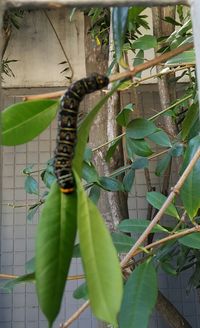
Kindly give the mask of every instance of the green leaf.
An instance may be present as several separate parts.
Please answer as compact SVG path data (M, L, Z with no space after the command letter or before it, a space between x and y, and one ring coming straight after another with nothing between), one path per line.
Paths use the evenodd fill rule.
M55 182L56 178L54 174L50 173L49 173L46 169L42 175L41 173L41 177L46 187L50 189L53 183Z
M155 36L151 35L145 35L141 37L132 42L131 47L133 48L131 49L136 49L147 50L153 48L155 48L157 45L157 40Z
M194 126L194 125L198 118L198 105L196 102L195 104L193 103L189 108L184 120L182 124L182 129L181 134L184 141L188 136L191 130Z
M140 169L147 168L149 164L149 162L147 158L140 157L142 158L136 158L133 162L131 166L132 169L137 170L135 169Z
M121 142L121 138L116 139L118 140L113 141L106 154L105 159L107 162L110 160L114 153L117 147L120 143Z
M149 139L158 145L165 147L172 147L172 145L168 136L163 130L160 129L158 130L152 134L148 136L148 140Z
M125 253L129 251L131 249L135 242L135 241L136 240L131 237L124 234L118 233L119 232L114 232L112 233L111 234L112 240L115 246L118 253Z
M136 118L129 123L127 127L126 135L130 138L138 139L142 139L147 136L151 135L153 133L157 130L157 128L154 123L146 119L140 118Z
M147 200L154 208L159 209L160 209L165 201L166 201L167 197L165 196L159 192L152 191L147 193ZM171 203L165 211L165 213L169 215L178 219L180 219L180 218L175 206L172 204Z
M122 52L124 43L126 29L128 13L129 8L127 7L114 7L112 10L112 21L113 33L113 37L115 49L116 58L118 62L119 62L122 56Z
M151 155L153 153L148 144L144 139L139 140L133 139L130 138L126 136L126 144L128 155L131 160L134 160L135 155L141 156L143 157L147 157Z
M178 65L182 64L183 65L185 63L195 63L195 54L194 49L190 50L189 50L182 53L176 56L175 56L167 61L165 64L166 65Z
M178 239L178 241L179 243L184 245L190 248L199 249L200 249L200 234L199 232L195 232L191 234L190 234Z
M168 274L173 275L171 276L176 276L177 274L177 272L173 265L169 262L165 261L167 262L162 262L160 263L161 267L163 270L164 271Z
M108 191L114 191L112 192L119 191L124 191L123 183L115 178L102 176L103 177L99 177L99 181L97 182L99 186Z
M127 105L120 111L120 113L116 116L116 120L117 122L120 126L124 126L126 127L129 121L130 114L133 112L133 104L131 103Z
M92 160L93 153L91 148L87 147L86 146L84 153L84 161L90 163Z
M82 173L83 157L87 143L90 129L94 119L102 107L113 93L117 90L120 84L118 82L109 93L100 100L97 104L88 114L82 122L79 128L78 133L78 137L76 146L75 151L75 155L73 161L73 166L78 175L81 176Z
M180 196L186 211L190 218L191 219L196 215L198 210L200 207L200 158L196 163L181 189ZM190 140L190 141L186 150L182 167L181 172L182 173L188 165L192 159L194 155L199 148L200 142L200 137L199 135Z
M25 266L26 272L27 273L31 273L35 272L35 257L32 258L26 262Z
M31 221L38 210L41 204L35 204L37 205L33 205L28 208L27 218L30 222Z
M90 190L89 194L89 198L93 201L94 204L97 204L99 200L101 192L100 187L96 185L93 185Z
M122 232L130 233L131 232L141 233L149 226L150 222L149 220L143 219L128 219L124 220L118 225L118 229ZM168 230L160 225L158 224L157 223L151 231L154 233L159 232L168 232Z
M139 50L134 59L133 63L133 67L137 66L144 63L144 52L143 50ZM135 77L140 78L141 78L142 72L140 72L136 74Z
M42 310L49 322L50 328L59 312L67 276L72 256L74 243L76 234L76 205L77 201L75 193L68 195L62 194L56 182L52 187L42 211L38 227L36 239L36 287L39 303Z
M124 291L124 295L120 312L119 317L119 324L120 328L147 328L150 315L151 314L156 303L157 295L157 287L156 272L151 262L145 262L137 267L129 277L126 283Z
M123 179L124 190L127 192L130 192L132 188L134 182L135 176L135 170L134 170L131 168L125 175Z
M88 290L87 285L85 282L82 284L76 289L75 290L73 293L73 297L76 299L83 299L87 300L88 298Z
M11 292L13 288L17 285L21 283L27 283L34 282L35 278L35 273L31 273L21 276L18 277L14 279L9 279L11 280L7 281L1 285L1 289L2 288L8 292Z
M25 185L24 187L26 192L31 194L35 194L38 195L39 193L39 189L38 182L31 176L27 176L25 180Z
M88 163L84 161L83 164L83 170L82 175L83 179L89 183L92 183L98 181L98 174L93 164L92 163Z
M184 151L184 146L181 142L181 144L179 143L175 143L177 144L174 144L170 151L171 156L174 157L178 157L182 155Z
M171 158L171 154L169 153L167 153L161 160L157 162L157 164L155 172L156 175L159 176L163 175L167 168L170 162Z
M52 100L36 100L34 101L29 101L12 105L6 109L2 113L2 125L3 129L2 134L2 144L7 146L11 146L26 143L33 139L46 129L55 117L56 115L58 105L58 101Z
M115 325L117 324L117 316L120 307L123 289L121 271L116 251L114 247L109 233L106 227L99 211L93 203L87 196L81 184L77 174L75 173L78 196L78 226L80 245L82 258L86 279L91 307L95 316L99 319Z

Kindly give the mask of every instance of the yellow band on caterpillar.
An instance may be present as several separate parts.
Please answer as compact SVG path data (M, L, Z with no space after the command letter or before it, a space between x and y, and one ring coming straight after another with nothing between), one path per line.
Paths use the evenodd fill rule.
M60 188L61 192L65 193L66 194L74 192L75 189L73 188L65 188L67 189L63 188Z

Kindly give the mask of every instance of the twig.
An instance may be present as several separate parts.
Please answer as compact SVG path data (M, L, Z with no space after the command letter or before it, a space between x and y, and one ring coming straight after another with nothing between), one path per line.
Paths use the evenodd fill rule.
M20 277L21 276L14 275L4 274L0 274L0 279L16 279ZM68 275L67 280L80 280L85 278L85 275L76 275L74 276L69 276Z
M192 48L193 48L193 43L191 43L172 50L159 56L152 59L142 64L138 65L131 70L115 74L109 77L109 79L111 83L115 81L122 80L130 78L134 76L138 73L143 71L153 66L155 66L161 63L166 61L171 58L179 54ZM31 95L23 96L23 100L27 100L42 99L46 98L47 99L53 98L57 98L63 95L64 91L58 91L58 92L42 94L38 95Z
M163 204L159 211L152 221L151 221L149 225L136 242L132 248L127 254L121 262L121 266L123 267L135 253L138 248L146 239L151 232L153 228L161 218L166 210L173 200L174 198L179 192L185 181L196 163L200 156L200 147L199 147L192 159L180 178L177 183L173 188L171 192L166 200Z
M83 312L84 312L86 308L90 305L90 301L89 300L87 301L72 315L65 323L60 325L60 328L66 328L70 326L81 314Z

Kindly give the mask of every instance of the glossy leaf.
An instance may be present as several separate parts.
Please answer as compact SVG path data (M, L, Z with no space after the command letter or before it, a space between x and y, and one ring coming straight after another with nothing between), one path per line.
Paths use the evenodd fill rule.
M45 205L42 211L38 227L36 239L36 287L39 303L42 310L49 322L50 328L59 312L67 276L72 256L74 243L76 234L76 204L77 202L75 193L66 196L66 195L61 192L56 182L52 187L51 191L45 203Z
M114 191L112 192L119 191L124 191L123 183L115 178L109 177L102 177L104 176L100 177L98 181L98 185L102 187L104 189L108 191Z
M153 48L155 48L157 45L157 40L155 36L151 35L145 35L141 37L132 42L131 46L132 46L133 49L137 49L146 50Z
M2 135L2 144L7 146L11 146L26 143L33 139L46 129L55 117L57 110L58 105L58 101L52 100L36 100L34 101L29 101L12 105L4 110L2 113L2 128L3 126Z
M159 209L160 209L165 201L166 201L167 197L159 192L152 191L147 193L147 200L154 208ZM180 218L175 206L172 204L170 204L166 210L165 213L169 215L178 219Z
M172 145L168 136L164 131L160 130L157 131L152 134L148 136L148 139L152 141L156 144L164 147L172 147Z
M197 104L192 104L189 108L184 120L182 124L182 129L181 134L184 141L188 136L195 123L198 118L198 104L196 103Z
M78 175L81 176L82 172L83 158L86 146L87 145L89 132L94 119L102 107L113 93L118 89L119 85L119 83L117 83L109 93L100 100L97 104L88 114L82 122L79 128L78 133L78 137L76 146L75 151L75 155L73 161L73 166Z
M120 307L123 289L122 284L122 280L120 267L116 251L114 247L109 233L106 227L99 211L93 203L87 196L76 174L76 180L78 196L78 226L80 245L82 258L86 279L91 307L96 317L99 319L110 323L116 325L118 312Z
M121 233L113 232L111 235L112 239L118 253L125 253L129 251L132 247L134 244L136 240L131 237Z
M119 62L122 56L122 52L125 36L127 21L129 7L114 7L112 10L112 19L113 35L115 50L116 58L118 62Z
M87 285L85 282L83 283L77 288L75 290L73 293L73 297L76 299L83 299L87 300L88 298L88 290Z
M194 48L193 50L189 50L182 53L176 56L175 56L167 61L166 64L167 65L179 65L185 63L195 63L195 55Z
M196 215L198 210L200 207L200 159L199 159L193 168L191 172L187 178L182 188L181 189L180 196L184 206L187 213L191 219ZM199 135L190 140L190 141L186 150L182 167L181 172L182 173L189 163L198 149L200 144L200 137Z
M151 314L156 303L157 295L157 287L156 272L151 262L146 262L136 267L136 268L129 277L126 283L124 291L124 295L120 312L119 317L119 324L120 328L147 328L150 315Z
M123 179L124 190L127 192L130 192L132 188L134 182L135 176L135 170L133 170L132 168L127 172L126 173Z
M118 140L113 141L106 154L105 159L107 162L110 160L114 153L117 147L120 143L121 142L121 138L116 139Z
M38 195L39 191L39 189L38 182L31 176L27 176L25 182L25 191L30 194L34 194Z
M90 190L89 194L89 198L93 201L94 204L97 204L99 200L101 192L100 187L97 185L93 185Z
M146 119L140 118L138 118L133 120L128 124L127 129L126 135L130 138L138 139L142 139L147 136L148 136L155 132L157 129L154 123Z
M31 273L35 272L35 257L32 258L26 262L25 266L26 272L27 273Z
M116 120L117 122L120 126L124 126L126 127L129 121L130 114L133 112L133 104L131 103L127 105L120 111L120 113L116 116Z
M149 226L150 222L149 220L143 219L125 219L127 220L123 220L118 226L118 229L123 232L127 233L131 232L141 233ZM154 233L159 232L168 232L168 230L160 225L158 224L157 223L151 231Z
M171 158L171 154L169 153L167 153L162 159L157 162L156 171L155 169L155 174L158 176L162 176L166 170L170 162Z
M144 52L143 50L139 50L134 59L133 64L134 68L136 66L144 63ZM141 78L142 72L140 72L136 74L135 77L140 78Z
M183 245L189 247L189 248L200 249L200 234L199 232L195 232L191 234L190 234L178 239L178 242Z
M135 170L140 169L147 168L149 164L149 162L147 158L139 157L141 158L136 158L133 162L131 166L131 168Z
M11 279L2 284L1 285L0 287L4 289L5 291L10 292L11 292L14 287L19 284L23 283L27 283L34 282L35 280L35 273L28 273L30 274L23 275L18 277L14 279Z
M83 179L89 183L95 182L98 181L98 174L93 164L92 163L88 163L84 161L83 164L83 170L82 175Z
M37 212L41 204L35 204L37 205L33 205L28 208L27 217L27 218L30 222L32 220L34 216Z
M143 139L140 140L132 139L126 136L126 144L128 155L131 160L133 160L135 156L136 155L144 157L148 157L149 156L153 153L147 142Z

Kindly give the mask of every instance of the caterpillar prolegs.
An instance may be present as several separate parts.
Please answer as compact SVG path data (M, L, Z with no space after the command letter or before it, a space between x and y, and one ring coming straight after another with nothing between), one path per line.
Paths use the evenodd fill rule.
M99 90L108 85L109 81L108 77L95 73L90 76L90 77L82 79L72 84L67 90L63 96L60 101L60 107L58 115L58 129L56 142L57 142L54 159L54 170L60 189L63 193L68 194L72 193L75 189L75 184L73 175L72 170L72 162L76 143L77 133L77 120L79 105L85 95L93 92Z

